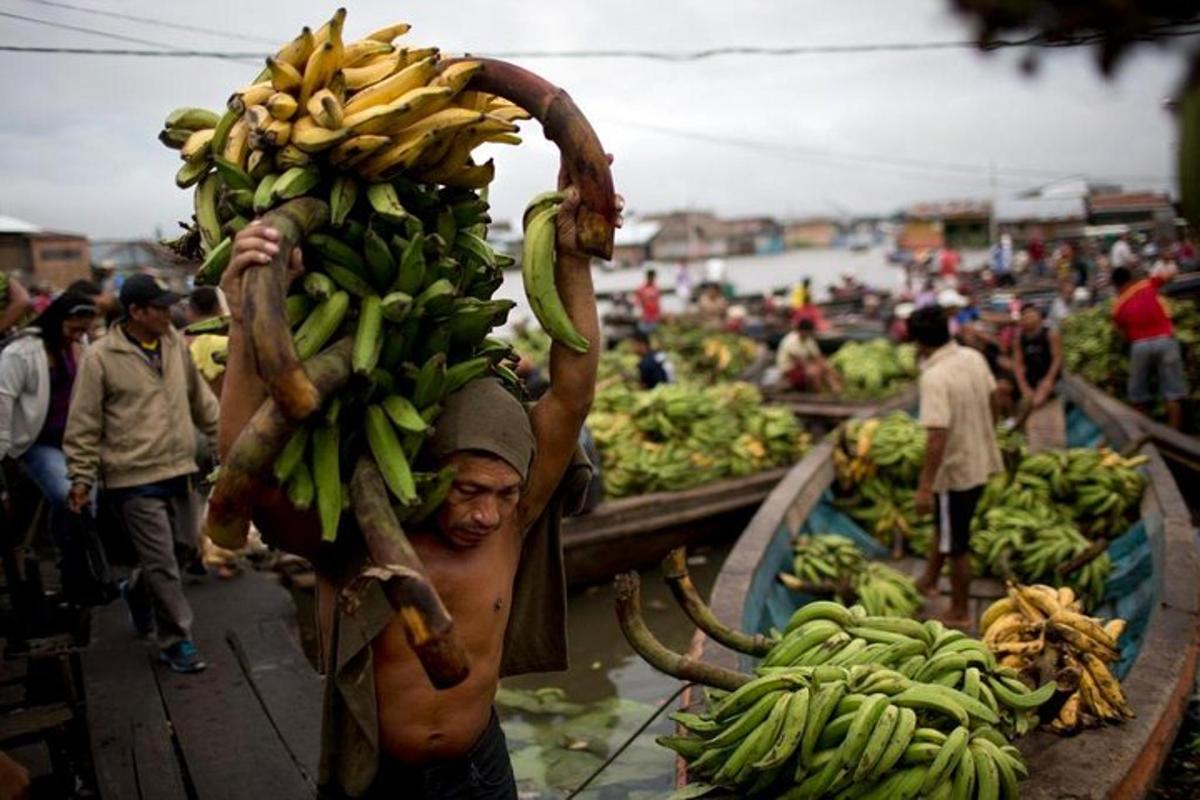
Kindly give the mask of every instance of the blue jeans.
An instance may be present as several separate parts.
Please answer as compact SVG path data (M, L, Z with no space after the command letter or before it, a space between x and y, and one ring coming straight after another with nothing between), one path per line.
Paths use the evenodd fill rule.
M56 512L65 510L71 484L68 477L65 456L61 448L40 444L34 444L19 458L25 472L51 504ZM94 514L96 499L96 490L93 486L91 497L91 505Z

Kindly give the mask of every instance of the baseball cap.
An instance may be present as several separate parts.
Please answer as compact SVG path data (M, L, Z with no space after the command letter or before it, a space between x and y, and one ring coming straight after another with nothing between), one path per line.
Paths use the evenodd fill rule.
M170 291L151 275L143 274L136 274L125 279L120 291L119 298L121 305L127 309L133 305L144 306L151 305L163 308L173 305L180 299L178 295Z

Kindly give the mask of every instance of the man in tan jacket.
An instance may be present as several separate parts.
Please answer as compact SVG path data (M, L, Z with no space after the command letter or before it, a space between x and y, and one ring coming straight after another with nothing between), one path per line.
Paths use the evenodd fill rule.
M197 672L205 666L191 640L192 611L182 589L175 546L196 547L189 498L189 478L196 472L194 427L215 438L220 407L194 365L182 337L171 327L169 308L179 299L148 275L134 275L126 280L119 295L126 316L85 353L76 379L63 443L71 486L69 502L73 508L83 508L94 485L101 484L122 520L138 556L139 567L121 588L139 634L148 635L156 625L161 659L178 672Z

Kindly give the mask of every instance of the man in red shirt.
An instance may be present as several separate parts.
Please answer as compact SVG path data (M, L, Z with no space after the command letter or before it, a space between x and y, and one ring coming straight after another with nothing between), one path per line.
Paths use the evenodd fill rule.
M656 270L650 269L645 272L645 283L635 291L636 301L641 311L642 321L639 327L645 333L650 333L657 327L661 319L661 293L656 284Z
M1154 398L1149 385L1150 370L1156 371L1158 392L1165 401L1169 425L1179 429L1182 422L1181 400L1187 397L1188 391L1179 341L1173 336L1173 326L1164 303L1158 293L1159 288L1174 276L1175 268L1158 269L1150 278L1134 281L1129 267L1119 266L1112 270L1112 282L1118 293L1113 309L1114 324L1131 344L1128 392L1130 402L1143 411Z

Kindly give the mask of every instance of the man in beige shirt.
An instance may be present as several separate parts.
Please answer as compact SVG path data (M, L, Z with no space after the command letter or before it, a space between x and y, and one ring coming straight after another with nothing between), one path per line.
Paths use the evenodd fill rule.
M937 540L928 557L927 568L918 586L927 593L934 590L943 565L948 558L951 570L951 606L945 622L956 627L970 627L968 604L970 580L969 543L971 522L984 486L990 476L1003 468L994 430L995 382L983 356L976 350L960 346L951 339L943 310L935 306L915 310L908 322L908 330L924 361L919 381L920 403L919 421L927 432L926 456L915 498L918 513L935 513Z

